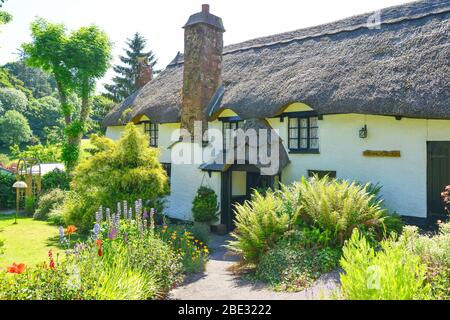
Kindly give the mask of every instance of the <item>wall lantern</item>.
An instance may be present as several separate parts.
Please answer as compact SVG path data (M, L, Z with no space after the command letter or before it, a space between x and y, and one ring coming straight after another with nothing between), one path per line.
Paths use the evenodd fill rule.
M14 183L12 187L16 189L16 209L15 220L14 224L17 224L17 218L19 210L20 202L20 195L21 191L25 190L29 187L28 186L25 182L21 181L18 181Z
M359 131L359 137L362 139L366 139L368 135L368 130L367 125L363 125L365 126Z

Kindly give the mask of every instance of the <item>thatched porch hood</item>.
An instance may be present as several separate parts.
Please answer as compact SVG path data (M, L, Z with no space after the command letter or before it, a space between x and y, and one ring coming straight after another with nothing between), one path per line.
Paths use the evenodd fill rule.
M303 102L315 109L321 115L354 113L436 119L450 119L450 0L427 0L381 10L381 27L369 29L367 22L373 13L361 15L328 24L257 39L225 47L223 55L223 85L212 99L209 109L205 110L212 119L221 109L232 109L243 119L272 117L282 112L284 107L294 102ZM157 123L172 123L180 121L181 93L183 78L183 56L179 53L161 74L114 109L104 120L104 126L121 125L141 115L145 115Z

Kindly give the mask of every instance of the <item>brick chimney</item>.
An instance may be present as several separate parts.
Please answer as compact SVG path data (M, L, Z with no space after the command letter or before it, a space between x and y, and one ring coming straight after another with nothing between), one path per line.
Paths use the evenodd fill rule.
M148 64L148 60L144 57L138 57L137 72L135 83L136 90L140 89L153 79L153 72L152 67Z
M183 129L187 129L192 134L194 134L194 121L202 121L203 125L203 133L207 128L207 118L204 111L211 99L222 82L222 64L223 42L223 34L225 31L223 24L222 19L210 13L208 3L202 6L202 11L191 16L184 27L185 33L184 73L181 120Z

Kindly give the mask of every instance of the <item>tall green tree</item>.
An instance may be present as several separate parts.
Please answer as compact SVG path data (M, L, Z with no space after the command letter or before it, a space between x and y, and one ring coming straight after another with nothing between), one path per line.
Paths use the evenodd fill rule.
M105 75L110 65L112 45L107 35L96 26L83 27L69 35L64 24L52 24L41 18L37 18L31 25L32 42L22 45L26 56L25 61L30 66L40 68L50 73L54 78L56 82L65 122L65 131L66 139L63 150L63 159L68 169L74 168L78 161L82 136L87 131L87 121L89 116L91 96L95 89L97 80ZM81 108L79 113L74 113L75 109L69 98L71 93L77 93L81 99Z
M137 90L135 83L137 74L138 58L141 57L146 58L148 63L153 69L154 74L158 74L158 71L154 69L157 62L156 56L153 51L146 51L147 40L139 33L135 33L132 38L127 39L126 43L127 47L125 50L125 56L118 56L123 65L115 65L113 68L117 75L112 79L113 84L104 85L107 92L105 95L116 102L122 101L128 97Z
M0 27L3 24L9 23L12 20L12 16L8 13L6 11L0 10ZM6 0L0 0L0 7L1 9L3 5Z

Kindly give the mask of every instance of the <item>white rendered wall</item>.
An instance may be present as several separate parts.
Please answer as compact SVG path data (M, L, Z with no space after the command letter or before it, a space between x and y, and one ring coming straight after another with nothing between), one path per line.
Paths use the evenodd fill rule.
M320 149L320 154L289 154L291 162L282 173L282 182L286 184L293 182L308 174L308 170L324 170L337 171L337 177L364 182L380 183L383 187L382 194L386 206L390 211L405 215L425 218L427 214L427 141L450 141L450 121L446 120L403 119L399 121L393 117L375 116L351 115L336 115L324 116L324 120L319 121ZM363 157L363 150L386 151L401 151L401 158ZM278 118L268 120L274 128L278 129L287 151L287 139L288 135L287 118L282 124ZM365 123L368 127L368 139L359 138L359 131Z

